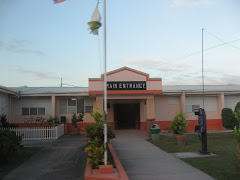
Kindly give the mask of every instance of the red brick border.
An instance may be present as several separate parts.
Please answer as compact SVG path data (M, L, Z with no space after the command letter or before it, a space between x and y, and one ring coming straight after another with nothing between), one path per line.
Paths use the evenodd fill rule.
M108 142L109 149L111 153L115 163L116 167L117 168L113 168L113 173L109 174L109 173L104 174L100 173L98 169L92 169L89 163L89 160L87 160L87 164L84 177L85 177L85 180L129 180L129 179L118 157L116 154L114 149L110 142L109 144ZM105 167L108 168L109 168L109 166ZM101 167L104 168L104 166Z

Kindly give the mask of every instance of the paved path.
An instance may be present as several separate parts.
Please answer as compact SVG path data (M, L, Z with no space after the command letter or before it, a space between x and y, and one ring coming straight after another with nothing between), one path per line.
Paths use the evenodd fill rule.
M149 138L145 132L137 130L123 130L119 131L115 131L117 138L111 141L118 156L130 179L131 180L213 180L215 179L199 170L191 166L170 154L164 151L150 143L145 140Z
M79 135L72 136L68 135L64 136L50 143L44 143L46 147L36 154L23 164L6 176L5 176L4 180L56 180L54 179L60 180L64 179L75 180L84 180L84 173L86 165L86 159L87 155L84 150L86 143L86 135ZM32 143L27 143L30 147ZM33 144L38 145L34 141Z

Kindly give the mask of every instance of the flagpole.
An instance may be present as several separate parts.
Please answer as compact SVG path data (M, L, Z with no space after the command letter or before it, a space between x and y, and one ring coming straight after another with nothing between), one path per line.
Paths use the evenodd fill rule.
M107 78L106 74L107 70L107 66L106 49L106 0L103 0L104 4L104 164L107 165Z
M203 54L203 50L204 52L203 47L203 36L204 28L202 28L202 88L203 102L203 110L205 107L205 99L204 95L205 97L205 93L204 90L205 92L204 87L204 67Z

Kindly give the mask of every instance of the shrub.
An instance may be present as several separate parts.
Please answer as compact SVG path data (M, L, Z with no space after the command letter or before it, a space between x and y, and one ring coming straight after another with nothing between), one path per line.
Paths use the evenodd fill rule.
M88 158L93 169L94 168L98 168L98 166L104 163L104 147L103 149L104 143L104 124L103 122L104 114L103 110L94 110L96 111L92 111L91 115L94 119L96 123L91 125L89 125L85 128L81 128L84 130L85 130L89 139L87 149L86 147L85 151L89 151L91 155ZM107 126L107 137L108 141L116 137L115 136L115 135L111 129L111 127L108 123Z
M234 128L233 135L235 139L236 139L238 144L238 148L237 152L240 156L240 109L238 110L236 110L238 111L234 113L235 117L238 122L238 126L235 126Z
M0 116L0 127L8 128L11 127L18 127L18 125L11 123L9 123L6 117L7 116L3 114L1 115Z
M71 122L72 120L72 125L76 127L74 128L77 128L77 116L74 112L72 115Z
M81 113L80 114L79 112L78 117L76 113L73 113L72 115L71 122L72 120L72 125L76 127L74 128L77 128L77 122L83 121L84 113L84 112Z
M230 129L234 129L235 126L238 125L237 121L232 110L233 109L227 108L223 108L222 111L221 116L222 120L222 124L225 128Z
M92 140L97 136L101 141L102 143L104 140L104 125L103 120L104 114L103 110L94 110L96 111L92 111L91 115L94 119L96 123L91 125L89 125L85 128L82 129L85 130L87 134L88 138L90 138L90 140ZM114 138L115 138L115 135L111 129L111 125L109 124L107 124L107 135L108 141L109 141Z
M186 120L186 114L185 114L181 112L180 113L176 115L171 123L170 130L172 132L175 134L183 134L186 128L188 128L188 122Z
M100 166L98 165L103 165L104 163L104 152L103 143L101 143L101 140L97 137L96 136L93 140L90 140L88 141L88 145L85 149L85 153L86 151L90 152L90 156L88 156L88 158L89 162L93 169L96 169Z
M105 112L101 109L96 109L98 110L95 110L91 112L91 116L92 116L96 123L103 123L104 113Z
M55 116L53 116L49 117L49 119L47 121L51 127L53 127L57 126L60 122L59 117Z
M86 131L87 135L87 137L91 140L92 140L96 137L98 137L100 140L102 144L104 141L104 128L103 123L96 123L92 125L88 125L86 128L82 128ZM107 124L107 135L108 141L109 141L114 138L115 138L115 135L111 129L111 125Z
M240 110L240 102L238 102L235 107L234 112L238 112L236 111Z
M24 146L21 145L22 137L23 136L17 137L19 136L16 136L15 132L8 130L0 130L0 160L3 161L8 159L8 158L11 154L12 153L18 150Z

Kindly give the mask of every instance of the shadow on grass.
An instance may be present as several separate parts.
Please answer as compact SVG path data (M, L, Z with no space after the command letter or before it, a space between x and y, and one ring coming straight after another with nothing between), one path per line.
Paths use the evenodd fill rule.
M237 161L236 155L237 147L237 143L235 139L233 139L232 133L212 133L207 135L208 147L208 151L217 155L217 157L201 158L181 159L191 165L197 168L213 177L219 180L240 180L240 168ZM161 139L157 141L147 140L157 146L163 150L169 153L186 152L195 152L201 150L201 141L196 134L188 134L186 144L185 146L179 146L174 139L173 136L161 136Z

